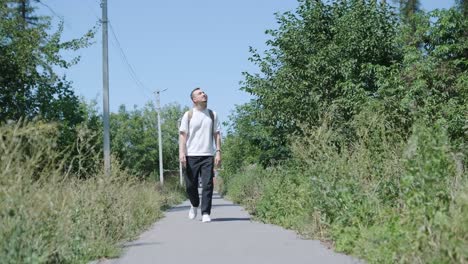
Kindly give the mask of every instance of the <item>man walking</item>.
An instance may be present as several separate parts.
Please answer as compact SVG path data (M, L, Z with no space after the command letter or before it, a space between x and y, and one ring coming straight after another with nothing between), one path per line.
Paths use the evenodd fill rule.
M198 189L198 175L200 175L202 183L202 199L201 204L202 222L211 222L210 218L212 203L213 188L214 166L218 167L221 162L221 140L219 120L216 113L207 108L208 96L199 88L195 88L190 95L193 102L193 108L185 113L183 116L179 130L179 159L186 171L185 177L186 189L191 205L189 212L189 219L195 219L197 215L197 211L200 204Z

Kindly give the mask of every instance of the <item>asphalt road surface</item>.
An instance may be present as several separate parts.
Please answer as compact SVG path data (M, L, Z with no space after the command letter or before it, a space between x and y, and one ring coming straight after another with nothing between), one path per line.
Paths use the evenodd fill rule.
M189 200L168 210L164 218L157 222L147 231L140 235L138 240L124 244L124 254L118 259L97 261L101 264L152 264L156 263L167 264L214 264L274 264L349 263L363 263L355 258L334 252L315 240L303 240L295 232L276 226L252 221L250 216L242 207L224 199L215 193L213 197L212 222L202 223L199 208L197 218L193 220L188 219L188 212L190 208Z

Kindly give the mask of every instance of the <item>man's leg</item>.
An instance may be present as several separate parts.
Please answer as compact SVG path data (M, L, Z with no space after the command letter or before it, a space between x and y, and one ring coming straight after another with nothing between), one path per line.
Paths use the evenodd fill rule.
M205 156L200 164L201 175L202 183L202 201L201 210L202 214L211 214L212 201L213 189L213 178L214 156Z
M200 172L201 165L199 157L195 157L187 156L187 160L185 177L186 189L187 194L191 203L193 207L198 207L200 202L199 198L198 187L198 176Z

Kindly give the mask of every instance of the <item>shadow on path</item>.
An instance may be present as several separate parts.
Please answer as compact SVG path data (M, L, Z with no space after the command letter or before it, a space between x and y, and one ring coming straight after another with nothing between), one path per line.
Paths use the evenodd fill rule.
M220 222L237 221L249 221L252 219L247 217L248 218L216 218L212 219L212 222Z
M163 244L162 243L156 242L138 242L134 243L127 243L123 245L123 248L128 248L144 246L159 245Z
M176 206L178 207L174 207L167 210L167 212L172 212L185 211L186 209L187 213L191 206ZM212 205L212 208L223 207L233 207L238 206L240 205L232 204L220 204L216 205Z

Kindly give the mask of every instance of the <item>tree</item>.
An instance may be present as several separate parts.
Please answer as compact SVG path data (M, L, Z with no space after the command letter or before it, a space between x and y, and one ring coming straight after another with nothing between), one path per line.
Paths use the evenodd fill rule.
M288 137L304 135L304 131L320 126L322 118L326 116L330 127L335 133L336 146L345 147L356 140L359 127L356 117L364 110L369 111L369 106L378 106L372 109L388 117L388 125L398 138L407 138L415 121L422 119L429 124L439 118L448 118L450 139L463 140L463 114L466 108L466 58L467 50L466 20L461 12L454 9L434 11L428 14L418 10L413 24L403 23L388 5L378 5L372 1L348 1L342 0L327 4L317 1L301 1L295 12L288 12L278 17L279 29L266 31L272 37L267 43L270 48L261 55L253 48L250 60L258 65L260 73L252 74L246 72L242 89L254 96L253 101L238 108L231 119L233 131L231 141L245 149L251 143L254 147L251 153L270 154L267 159L257 159L261 163L266 160L270 163L288 156ZM417 7L417 1L411 1L411 7ZM233 145L233 153L238 153Z
M148 103L145 107L139 109L135 106L134 110L128 111L124 105L120 106L118 113L111 113L111 141L113 154L121 161L123 166L128 169L134 174L143 177L147 177L155 173L159 167L159 152L157 125L157 113L152 103ZM178 170L178 120L185 111L177 104L170 104L163 107L161 111L161 129L163 136L163 162L165 170Z
M37 16L31 15L34 11L34 9L31 5L29 0L17 0L13 1L9 1L12 3L16 3L16 8L15 8L22 19L24 23L23 22L23 26L25 29L27 24L34 24L39 20ZM36 2L41 2L38 0L33 0Z
M61 53L65 51L73 51L90 46L95 30L91 29L81 38L62 42L61 37L63 30L63 21L57 25L57 29L53 32L51 18L46 16L39 16L35 13L36 7L28 0L0 0L0 55L0 116L0 124L10 120L17 121L22 119L29 120L39 120L57 122L59 130L58 149L70 149L69 156L63 152L64 157L73 157L78 154L74 145L78 139L79 133L76 129L85 119L86 113L79 99L75 94L72 85L64 76L59 76L55 71L56 67L66 69L79 62L79 57L68 60L62 58Z
M412 35L413 33L414 35L417 29L416 23L419 23L416 21L418 17L414 16L420 11L420 1L418 0L399 0L399 6L400 16L403 23L409 26ZM414 44L417 48L420 43L412 43ZM414 42L413 41L413 40L409 38L408 43Z
M37 117L47 120L66 122L73 126L82 121L81 114L79 110L79 100L74 93L70 82L64 77L58 76L54 71L54 67L68 68L78 62L79 56L69 61L62 58L60 53L65 50L75 50L89 46L94 33L92 29L81 38L64 42L60 41L63 28L63 22L59 23L57 30L53 34L47 33L52 29L50 17L35 16L35 9L28 0L10 1L0 0L0 14L2 18L0 22L0 103L2 107L0 111L0 123L9 120L18 120L22 118L30 119Z
M246 165L253 164L260 164L265 167L273 165L275 162L289 158L290 154L286 146L287 138L282 134L275 134L275 130L270 127L264 125L260 122L261 118L261 112L255 100L250 102L239 106L238 105L230 117L230 122L223 149L223 167L228 172L225 174L234 174L241 168Z
M400 12L404 20L405 21L409 21L413 15L419 11L420 9L420 1L418 0L399 0L399 2Z
M456 2L458 7L461 11L465 19L468 18L468 1L466 0L457 0Z
M325 114L331 114L335 128L343 131L343 135L352 136L347 124L360 109L366 100L375 96L378 88L375 70L380 66L387 66L401 59L401 51L396 47L397 21L388 6L376 5L368 1L341 1L331 4L325 4L320 1L301 1L295 13L288 12L278 17L279 29L267 31L273 38L266 43L271 47L262 56L252 49L251 61L259 66L260 74L245 73L245 80L242 89L255 96L255 103L257 123L276 137L282 139L282 142L273 153L282 153L281 149L285 147L287 137L294 134L301 135L301 126L309 127L318 125L320 118Z

